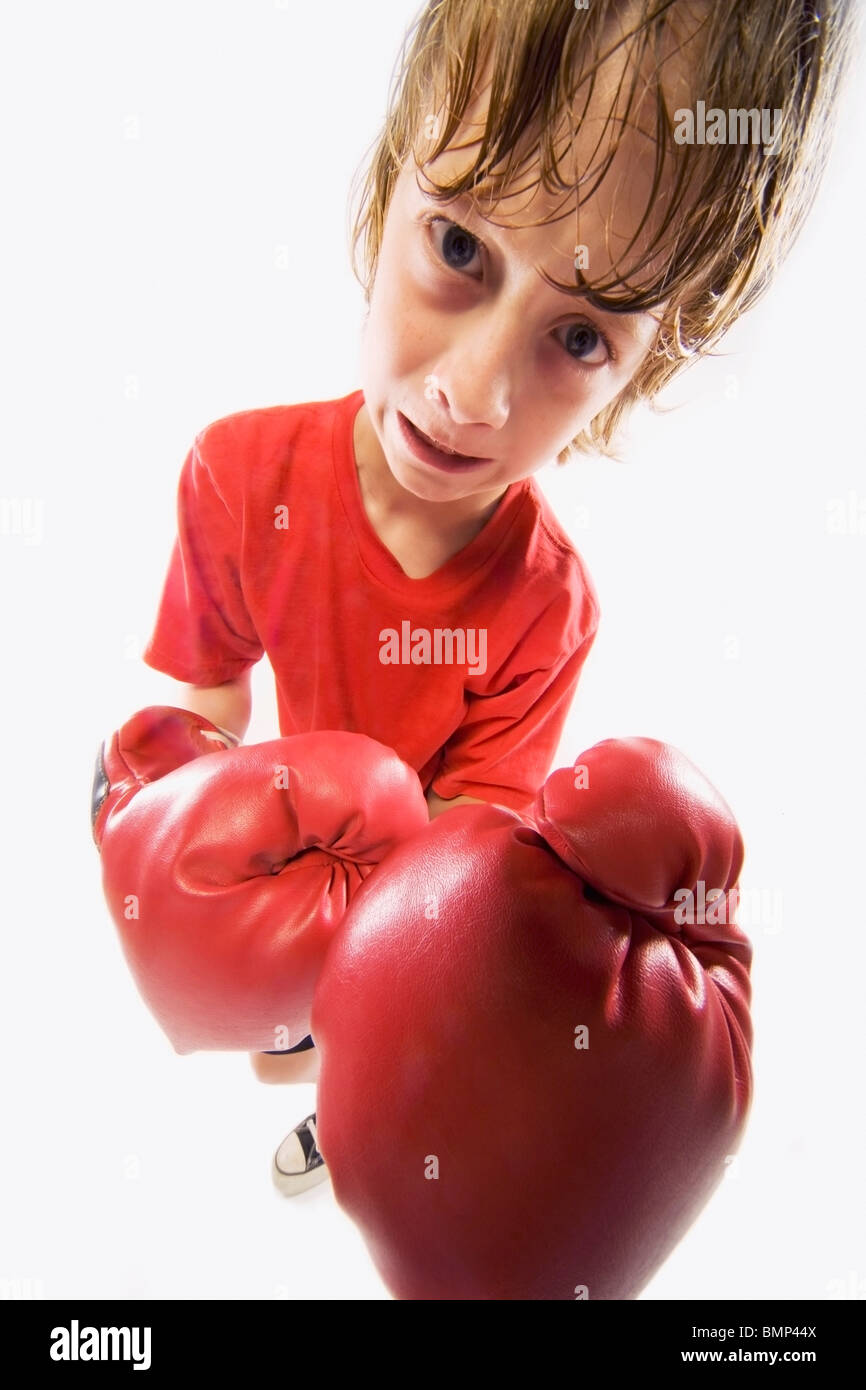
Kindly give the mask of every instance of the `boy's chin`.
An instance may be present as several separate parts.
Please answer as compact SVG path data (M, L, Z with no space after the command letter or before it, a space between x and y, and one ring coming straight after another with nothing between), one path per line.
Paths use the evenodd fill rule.
M389 463L392 475L401 487L419 500L442 505L478 496L479 490L477 480L456 474L430 472L430 475L393 466ZM497 490L505 492L504 485ZM497 489L490 488L491 493Z

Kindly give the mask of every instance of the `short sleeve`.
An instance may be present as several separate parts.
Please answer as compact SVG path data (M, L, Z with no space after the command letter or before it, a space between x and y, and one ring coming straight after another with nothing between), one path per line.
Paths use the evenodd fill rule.
M198 685L217 685L236 678L263 655L263 648L244 600L240 571L241 518L232 515L203 456L204 430L196 439L182 467L177 494L177 537L173 546L155 625L142 657L145 663L183 682Z
M487 695L466 694L468 705L465 717L445 747L443 759L431 785L434 791L446 800L463 794L520 811L526 810L550 771L586 658L594 641L598 625L598 610L593 608L591 618L578 643L547 667L539 666L514 677L501 691Z

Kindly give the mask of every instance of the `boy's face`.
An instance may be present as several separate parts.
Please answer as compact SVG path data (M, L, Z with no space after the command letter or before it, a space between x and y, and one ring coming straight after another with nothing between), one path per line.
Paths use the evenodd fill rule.
M476 217L466 202L438 204L423 191L429 186L411 159L399 174L387 212L373 290L362 336L361 376L369 422L356 432L370 452L379 448L395 481L415 497L438 503L474 498L476 506L496 499L508 484L530 475L556 456L630 382L656 337L657 319L650 313L626 315L601 312L545 283L539 268L561 283L573 282L577 236L573 195L550 196L540 185L528 195L510 191L492 212L493 222ZM580 213L580 243L589 248L588 280L602 278L635 231L644 210L653 161L644 136L626 136L604 180ZM412 428L480 461L440 467L412 445ZM471 152L451 147L425 167L442 182L470 164ZM575 144L575 156L589 158L598 133L587 119ZM554 211L560 220L541 223Z

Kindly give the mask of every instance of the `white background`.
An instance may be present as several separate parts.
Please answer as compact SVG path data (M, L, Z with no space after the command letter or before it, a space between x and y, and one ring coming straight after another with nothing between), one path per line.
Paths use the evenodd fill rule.
M177 473L193 437L209 421L243 408L340 396L355 388L362 296L348 266L347 201L351 178L379 127L397 47L416 7L404 0L318 6L264 0L152 0L4 5L0 46L2 122L2 497L30 502L30 534L7 521L0 539L5 666L2 1028L4 1140L0 1178L0 1292L7 1296L273 1299L387 1298L356 1231L324 1186L288 1203L270 1189L270 1155L284 1133L313 1108L313 1088L262 1087L244 1054L176 1055L136 994L104 904L88 815L93 759L99 740L144 704L174 702L174 683L141 664L172 544ZM699 764L736 810L748 848L744 883L769 905L753 927L756 1103L738 1160L700 1219L646 1290L647 1299L864 1297L862 1058L863 903L863 613L866 495L860 423L864 390L862 245L866 116L859 72L844 99L831 168L809 225L768 299L729 335L725 357L687 373L668 396L675 413L635 420L625 463L590 460L537 476L595 576L604 619L559 752L562 765L600 738L641 733L673 741ZM278 734L271 675L265 661L256 668L250 742ZM828 530L829 507L850 495L859 515L842 535Z

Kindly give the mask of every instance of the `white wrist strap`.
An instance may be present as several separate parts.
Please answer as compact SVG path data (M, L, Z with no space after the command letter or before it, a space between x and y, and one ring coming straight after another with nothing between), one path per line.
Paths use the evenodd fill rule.
M239 746L241 741L238 736L220 726L214 726L214 730L201 730L202 735L216 741L219 733L227 741L225 746L232 747Z

